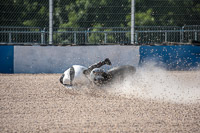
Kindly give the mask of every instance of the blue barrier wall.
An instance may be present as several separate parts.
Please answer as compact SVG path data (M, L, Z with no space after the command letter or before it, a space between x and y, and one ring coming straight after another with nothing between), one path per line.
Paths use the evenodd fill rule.
M14 46L0 46L0 73L12 73L14 72L13 63L14 50Z
M175 46L141 46L139 50L140 54L140 59L139 64L140 66L147 65L148 65L149 62L154 62L156 66L163 67L169 70L191 70L199 68L200 62L200 46L186 45L177 45Z

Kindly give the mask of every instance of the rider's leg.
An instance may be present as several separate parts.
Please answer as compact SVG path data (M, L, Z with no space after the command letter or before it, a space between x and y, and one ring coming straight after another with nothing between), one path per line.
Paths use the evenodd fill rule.
M83 73L86 74L90 74L91 71L95 68L99 68L104 65L107 64L107 65L111 65L111 61L107 58L103 61L101 61L90 66L89 67L86 71L85 69Z

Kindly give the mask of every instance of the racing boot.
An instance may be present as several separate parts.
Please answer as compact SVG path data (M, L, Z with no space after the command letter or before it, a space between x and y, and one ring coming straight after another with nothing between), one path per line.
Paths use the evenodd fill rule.
M101 63L104 63L108 65L112 65L112 64L109 58L107 58Z

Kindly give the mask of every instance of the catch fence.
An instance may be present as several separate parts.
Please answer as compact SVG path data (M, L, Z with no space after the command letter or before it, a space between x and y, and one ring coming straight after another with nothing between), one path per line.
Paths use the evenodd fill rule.
M199 34L200 26L200 1L198 0L116 0L41 0L3 0L0 3L0 44L51 44L53 41L53 45L60 44L134 44L145 44L169 42L187 42L190 40L200 41L200 32Z
M54 44L131 44L131 28L122 27L118 27L96 28L90 27L92 28L54 28L53 36L53 40ZM135 43L138 44L155 44L155 43L159 44L165 42L189 42L189 40L193 40L200 41L200 25L193 26L185 26L181 27L175 26L135 26ZM0 27L0 44L49 44L49 33L48 28L30 27Z

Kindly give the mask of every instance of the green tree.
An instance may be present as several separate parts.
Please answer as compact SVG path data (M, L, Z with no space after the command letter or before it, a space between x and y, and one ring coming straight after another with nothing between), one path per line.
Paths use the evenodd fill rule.
M75 0L77 1L72 1L66 5L65 11L68 15L67 14L67 19L65 15L65 22L60 24L61 27L92 27L95 25L99 25L102 27L112 27L127 26L126 17L127 13L130 13L130 8L127 8L128 5L129 7L129 3L128 1L102 0Z
M24 7L20 7L20 5L21 1L17 1L17 2L13 0L0 0L0 26L13 26L22 25L22 21L21 20L22 16L21 11L23 8Z
M105 27L125 27L130 26L131 16L131 0L54 0L54 27L92 27L96 26ZM148 26L154 25L157 26L173 26L194 25L198 25L200 22L200 1L198 0L136 0L136 7L135 22L137 26L145 25ZM0 0L0 26L27 26L48 27L49 23L48 18L49 20L48 13L49 5L48 0Z
M24 20L23 23L24 26L30 26L43 27L47 27L48 25L49 20L48 13L48 5L49 7L48 1L34 0L35 1L29 0L24 1L24 5L23 3L24 8L22 12L22 19Z
M146 12L148 14L147 12L150 8L152 11L149 18L153 17L155 23L152 25L159 26L177 26L190 25L194 25L199 24L200 20L200 16L199 7L200 1L196 0L167 0L163 1L156 0L158 1L152 0L136 0L136 15L142 13L142 12L145 13ZM140 20L141 19L137 20L137 16L136 19L136 24L137 22L137 21L142 21ZM150 23L146 25L150 25L149 26L153 23Z

